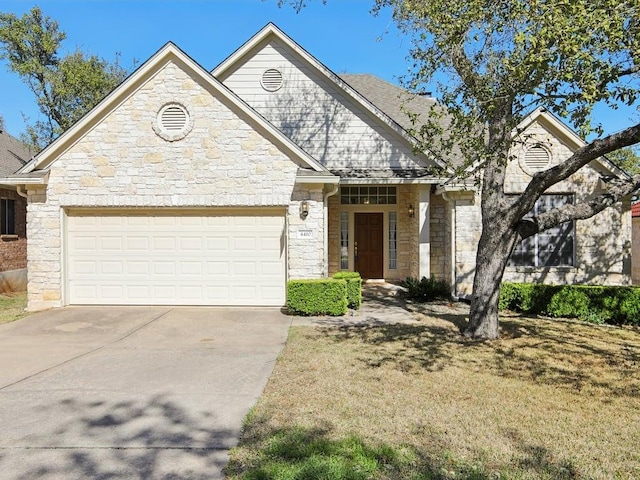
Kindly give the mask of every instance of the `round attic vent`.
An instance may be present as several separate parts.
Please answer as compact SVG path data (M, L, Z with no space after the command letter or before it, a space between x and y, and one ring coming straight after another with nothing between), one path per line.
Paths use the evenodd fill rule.
M550 162L550 154L547 149L540 145L536 145L529 148L526 152L524 158L524 162L526 169L533 173L541 171L545 169L549 166Z
M182 104L172 102L164 105L159 111L154 126L154 130L159 136L168 141L177 141L187 136L191 130L193 123L188 111Z
M263 74L261 80L261 84L264 89L268 91L272 92L276 91L282 87L283 81L282 73L276 69L267 69Z

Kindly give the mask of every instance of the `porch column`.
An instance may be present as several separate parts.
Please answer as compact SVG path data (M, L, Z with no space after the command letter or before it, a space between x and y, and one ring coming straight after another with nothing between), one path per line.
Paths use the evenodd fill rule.
M418 211L419 215L419 277L430 277L430 221L429 208L431 189L431 185L421 185L419 191L419 207Z

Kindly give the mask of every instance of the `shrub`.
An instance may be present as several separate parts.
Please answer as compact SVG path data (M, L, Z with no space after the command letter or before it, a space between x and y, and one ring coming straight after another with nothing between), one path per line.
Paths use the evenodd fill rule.
M406 296L411 299L423 302L430 301L439 298L448 298L450 294L449 286L446 281L440 280L436 280L434 276L431 276L428 280L425 276L418 280L410 276L399 284L403 287L407 289Z
M322 279L304 280L291 280L287 282L287 307L290 313L301 315L331 315L338 316L346 314L347 310L347 294L346 281L342 280L327 278Z
M346 281L347 297L348 307L354 309L359 309L362 303L362 278L358 272L338 272L333 275L333 279L341 279Z
M532 314L540 314L556 317L576 318L594 323L623 324L640 325L640 288L634 287L610 286L552 285L515 283L504 283L501 288L499 308Z

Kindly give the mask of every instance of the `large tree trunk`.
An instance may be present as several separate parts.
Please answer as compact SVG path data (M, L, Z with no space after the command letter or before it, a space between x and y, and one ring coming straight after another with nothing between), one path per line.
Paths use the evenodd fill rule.
M494 226L490 228L484 228L478 246L476 258L476 266L470 312L470 323L463 335L468 337L481 340L497 339L499 335L498 307L501 283L506 265L508 261L513 247L517 239L517 233L509 228Z

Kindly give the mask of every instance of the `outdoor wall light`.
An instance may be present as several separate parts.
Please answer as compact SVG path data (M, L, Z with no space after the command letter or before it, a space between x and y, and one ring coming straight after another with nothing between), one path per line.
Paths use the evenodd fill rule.
M309 213L309 207L308 202L307 200L303 200L301 203L300 208L300 215L302 219L306 219Z
M408 209L408 215L410 218L414 218L415 216L415 211L414 206L413 204L409 204Z

